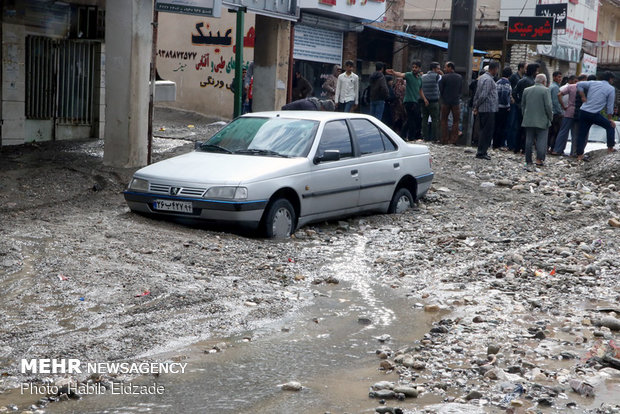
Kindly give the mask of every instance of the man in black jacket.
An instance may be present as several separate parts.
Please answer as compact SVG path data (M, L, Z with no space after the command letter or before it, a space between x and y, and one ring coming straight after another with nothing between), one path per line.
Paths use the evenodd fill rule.
M369 95L370 107L370 114L379 120L382 119L386 99L389 97L389 91L384 73L385 68L385 64L381 62L376 62L376 70L370 77L370 91Z
M535 85L535 76L539 73L540 65L537 63L531 63L527 65L525 75L517 84L512 93L514 101L517 107L517 115L518 119L517 128L519 128L519 132L517 134L514 151L515 153L524 152L525 148L525 129L521 127L523 118L522 115L521 103L523 91L527 88Z

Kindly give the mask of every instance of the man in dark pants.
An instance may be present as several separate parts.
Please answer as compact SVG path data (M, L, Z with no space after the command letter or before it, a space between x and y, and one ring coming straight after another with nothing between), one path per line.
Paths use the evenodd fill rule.
M615 140L615 131L616 125L612 118L614 110L615 94L615 89L613 83L615 78L612 72L607 71L603 73L600 81L592 81L578 82L577 89L583 103L580 109L579 122L579 133L577 143L577 153L578 159L583 160L585 147L587 142L587 137L592 124L598 125L606 130L607 136L607 145L609 153L614 152ZM607 115L606 120L600 112L602 109L606 109Z
M498 110L498 103L497 86L494 79L499 69L499 65L497 61L491 61L488 65L488 71L483 74L478 80L476 91L473 101L473 106L474 114L478 114L480 126L478 148L476 158L489 160L491 159L487 152L493 138L495 121L495 116Z
M549 151L553 151L555 146L556 138L559 132L563 117L564 112L563 112L561 100L558 96L560 92L560 83L562 79L562 74L559 70L552 73L552 83L549 88L550 96L551 94L553 117L552 124L549 129L548 136L548 141Z
M525 129L521 127L523 118L522 115L521 100L524 89L531 86L534 86L536 76L539 72L540 66L538 63L527 64L525 76L520 80L518 82L516 86L513 90L513 98L517 108L517 126L518 130L516 136L514 153L518 153L525 150Z
M404 78L406 82L405 96L403 101L405 109L407 113L407 141L418 140L421 136L421 109L420 102L425 99L422 89L422 80L419 72L421 65L419 61L413 61L411 67L411 71L404 73L395 71L391 69L386 70L386 73L400 78Z
M505 149L507 138L507 124L510 113L511 101L511 96L512 90L509 79L512 74L512 69L508 66L502 70L502 78L496 81L498 97L498 112L496 116L495 129L493 144L493 149Z
M445 65L444 75L439 82L439 86L441 103L440 126L441 124L441 144L456 144L458 139L460 112L460 98L462 90L462 85L463 79L461 75L455 72L455 67L454 63L449 61ZM448 119L451 112L453 121L451 131L448 133Z

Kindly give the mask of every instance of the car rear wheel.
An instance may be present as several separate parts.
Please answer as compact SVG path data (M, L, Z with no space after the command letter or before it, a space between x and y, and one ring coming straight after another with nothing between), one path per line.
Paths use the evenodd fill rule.
M414 199L411 194L411 193L407 188L401 187L396 190L391 200L388 212L391 214L400 214L404 212L408 209L412 207L414 203Z
M264 232L267 238L285 238L290 236L295 231L296 221L296 216L295 211L291 203L286 198L281 198L272 202L267 209L264 224Z

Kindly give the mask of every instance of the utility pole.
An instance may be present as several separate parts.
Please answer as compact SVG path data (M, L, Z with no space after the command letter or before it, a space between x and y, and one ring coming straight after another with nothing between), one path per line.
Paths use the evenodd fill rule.
M464 81L462 95L464 99L469 99L469 85L472 79L472 63L474 43L476 8L476 0L452 0L451 12L450 29L448 43L448 60L454 62L455 66L455 71L463 76ZM463 135L459 140L459 144L471 145L472 139L472 128L473 116L467 105L463 115Z
M246 7L239 7L236 11L236 33L235 58L236 66L235 64L234 92L234 118L242 114L242 108L243 100L242 102L243 89L245 80L242 78L243 56L244 15L246 11Z

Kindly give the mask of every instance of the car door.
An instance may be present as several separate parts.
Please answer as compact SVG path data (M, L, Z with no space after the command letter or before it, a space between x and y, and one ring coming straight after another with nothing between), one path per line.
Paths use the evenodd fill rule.
M400 161L396 157L396 145L377 126L367 119L360 118L348 120L360 153L358 169L361 178L359 206L363 208L391 200L396 182L400 176L401 166Z
M340 150L340 159L332 161L322 161L312 165L310 173L302 195L302 215L335 215L344 210L356 208L358 203L360 183L360 176L350 134L347 124L344 120L328 121L324 126L316 153L313 158L321 157L326 150Z

